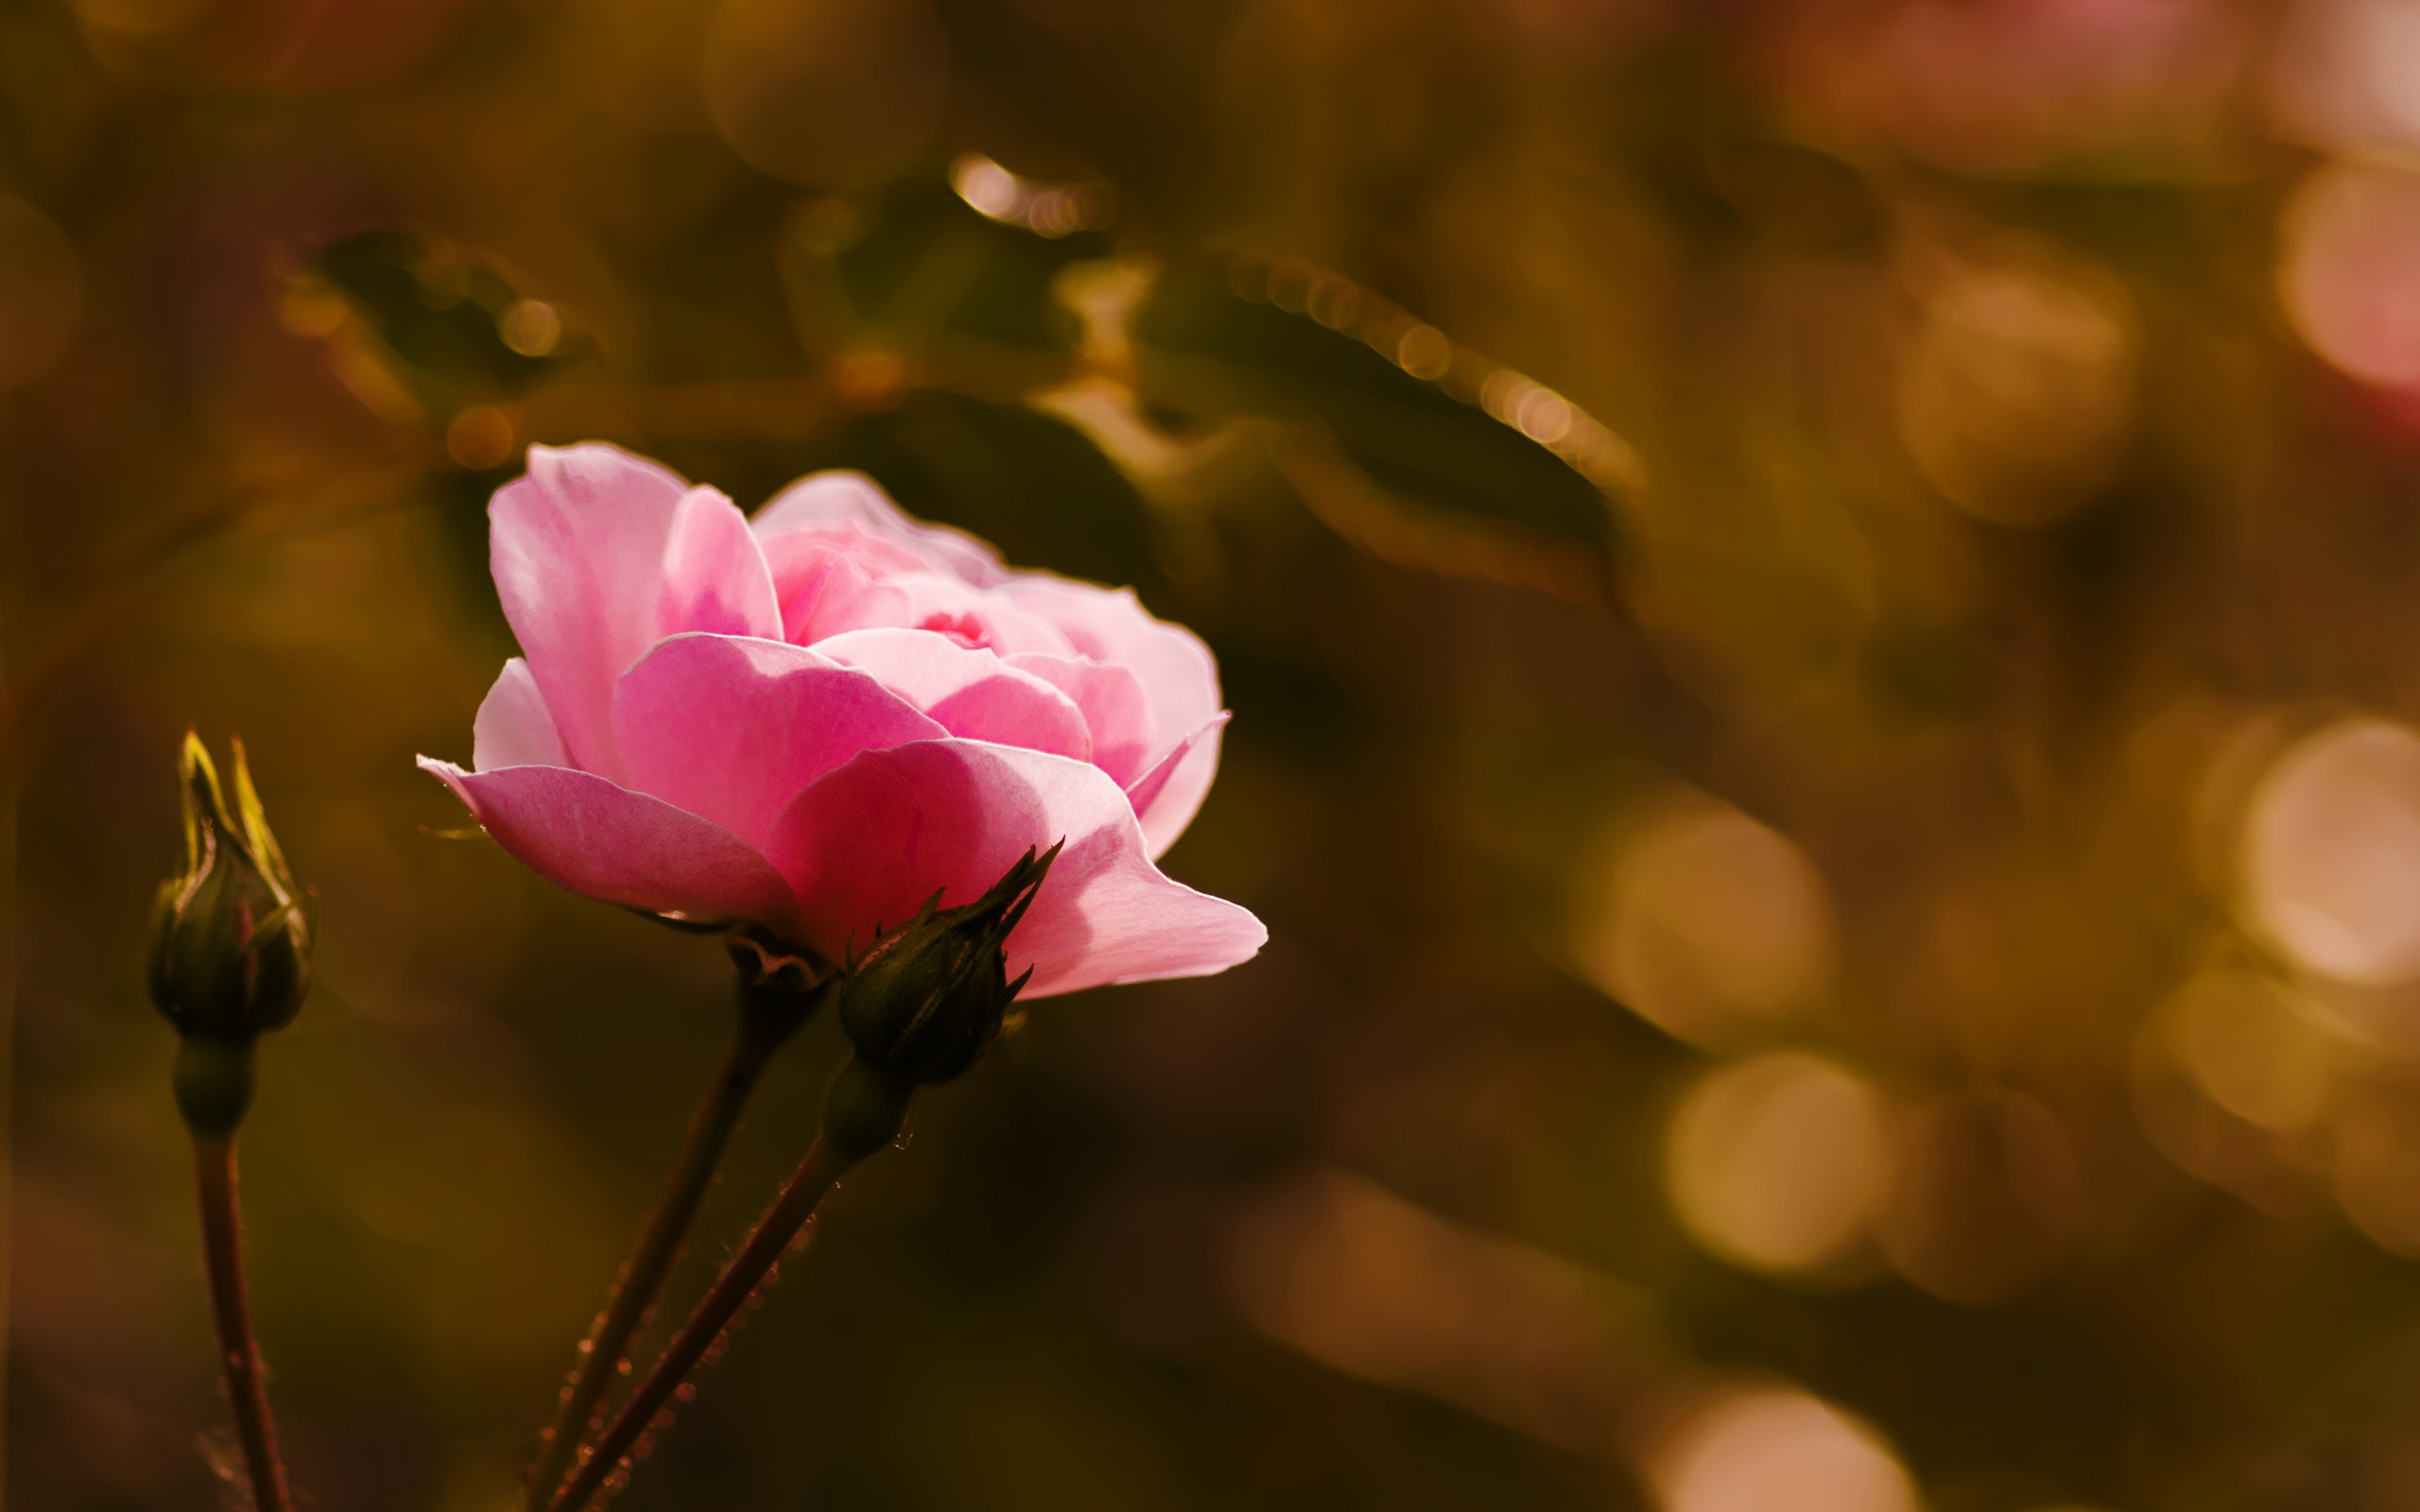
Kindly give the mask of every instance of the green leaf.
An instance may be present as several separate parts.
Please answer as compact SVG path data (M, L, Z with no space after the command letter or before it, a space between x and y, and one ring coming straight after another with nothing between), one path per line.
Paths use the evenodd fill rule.
M550 373L557 364L553 350L559 333L515 331L513 323L524 296L497 269L440 238L398 231L378 231L355 235L326 247L312 265L307 282L337 295L357 318L350 331L330 332L337 336L367 337L383 368L411 398L442 417L466 404L524 393Z
M1113 585L1133 586L1149 599L1161 577L1151 551L1150 508L1133 485L1081 431L1054 417L1025 407L941 393L925 393L898 409L859 416L819 439L797 459L800 469L854 468L872 475L902 507L922 517L965 528L994 543L1015 564L1041 567Z
M1218 422L1249 416L1280 424L1271 456L1320 516L1366 549L1413 566L1523 581L1589 600L1606 597L1617 541L1614 494L1635 482L1635 463L1624 443L1559 394L1451 343L1443 334L1349 281L1299 265L1239 257L1227 266L1191 266L1165 276L1143 301L1132 322L1138 392L1150 407Z
M873 340L911 350L959 340L1063 357L1070 348L1075 325L1052 299L1053 280L1069 265L1109 256L1109 242L1099 232L1077 226L1050 236L1013 217L998 219L976 210L946 173L929 169L902 178L856 202L813 202L794 221L790 248L809 284L804 318L816 343ZM1075 206L1082 195L1086 219L1099 215L1106 192L1087 187L1033 186L977 158L960 163L961 180L974 163L1002 185L1011 205L1054 194Z

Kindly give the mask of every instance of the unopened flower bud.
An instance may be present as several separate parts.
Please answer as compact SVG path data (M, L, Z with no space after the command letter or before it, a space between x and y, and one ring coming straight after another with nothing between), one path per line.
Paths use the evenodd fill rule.
M253 788L240 742L233 744L233 813L230 810L209 754L189 731L180 759L185 853L183 870L162 886L155 908L148 984L156 1005L182 1036L240 1047L293 1020L308 989L311 929L299 894Z
M841 990L841 1022L860 1056L909 1084L947 1082L969 1069L998 1035L1010 1005L1032 972L1009 981L1003 947L1046 878L1060 847L1038 855L1030 850L978 900L958 908L940 909L938 892L912 919L881 935L865 955L853 964Z

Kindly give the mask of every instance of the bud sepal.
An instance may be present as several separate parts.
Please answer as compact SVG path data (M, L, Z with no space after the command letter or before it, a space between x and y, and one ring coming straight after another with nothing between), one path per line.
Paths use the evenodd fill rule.
M1030 849L980 898L959 908L942 909L938 890L910 920L880 934L863 956L850 962L841 989L840 1020L858 1055L911 1085L944 1082L965 1073L995 1040L1011 1003L1032 974L1030 970L1010 981L1003 948L1043 885L1062 845L1038 854Z
M189 730L180 761L184 847L184 868L161 887L154 910L148 985L155 1005L182 1035L240 1047L292 1022L308 991L313 923L258 800L240 741L233 744L233 812L207 750Z

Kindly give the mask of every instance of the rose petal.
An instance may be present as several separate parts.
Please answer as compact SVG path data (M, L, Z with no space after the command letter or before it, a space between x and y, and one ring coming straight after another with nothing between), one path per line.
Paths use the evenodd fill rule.
M1091 748L1088 728L1082 713L1065 694L1035 674L1018 669L988 650L959 645L944 634L922 629L873 628L852 631L815 643L815 651L843 664L862 668L912 705L927 713L951 734L1089 760Z
M1148 852L1155 862L1185 830L1203 801L1215 777L1228 714L1222 712L1164 756L1150 771L1128 786L1127 793L1146 836Z
M901 572L925 570L914 557L856 531L799 531L759 540L775 584L785 639L802 644L867 622L861 604L881 577ZM905 624L908 606L904 594L892 594L889 604L877 603L871 610L871 623Z
M983 743L949 740L916 743L861 755L811 785L778 820L767 851L799 893L804 941L835 956L908 918L939 888L945 907L971 902L1030 848L1066 845L1007 948L1009 972L1034 971L1025 995L1037 998L1106 983L1209 973L1246 960L1261 947L1267 932L1248 911L1170 881L1151 865L1127 796L1096 766L1058 756Z
M1003 658L1010 666L1040 678L1063 693L1081 713L1090 737L1091 760L1124 787L1145 774L1151 738L1150 705L1142 685L1132 672L1118 665L1027 651Z
M569 766L570 763L560 731L526 661L516 657L506 662L499 676L480 706L475 719L473 769L483 772L522 765Z
M718 825L652 797L626 790L598 776L567 768L526 765L475 774L423 756L420 765L447 783L506 850L542 875L580 896L655 912L677 912L698 919L758 919L784 933L796 932L796 901L780 874L759 851Z
M854 586L860 580L854 570L837 570L828 581L821 600L798 639L811 645L831 635L864 628L911 628L945 633L963 644L980 646L1004 655L1033 652L1066 656L1075 650L1067 637L1046 619L1028 611L1013 599L933 572L901 573L873 580L861 591Z
M620 679L614 709L614 732L630 785L714 822L750 844L760 844L782 809L808 783L860 751L946 735L944 726L909 706L870 673L844 666L812 650L769 639L685 634L666 639L648 651Z
M612 687L622 670L655 639L666 542L687 485L666 469L606 445L591 443L564 449L531 447L527 475L497 491L490 507L492 566L502 605L572 757L583 767L611 774L614 769L610 725Z
M1079 655L1098 662L1125 666L1135 674L1151 702L1154 749L1163 751L1210 720L1222 709L1215 660L1207 646L1190 631L1152 617L1130 590L1115 591L1040 574L1019 574L996 591L1024 611L1057 627Z
M612 743L611 708L614 682L639 654L666 635L691 629L776 636L781 623L770 574L742 515L717 490L687 490L667 471L607 446L589 444L567 449L531 448L528 475L499 490L491 507L493 566L504 606L571 756L584 768L617 777L621 768Z
M678 506L664 560L662 586L654 621L660 636L692 631L780 639L782 619L769 569L746 519L727 496L708 487L687 492Z
M996 583L1006 575L998 556L987 543L958 530L922 523L906 514L867 475L847 470L813 473L790 485L759 510L752 527L765 541L788 532L847 525L890 541L913 554L923 564L982 587Z

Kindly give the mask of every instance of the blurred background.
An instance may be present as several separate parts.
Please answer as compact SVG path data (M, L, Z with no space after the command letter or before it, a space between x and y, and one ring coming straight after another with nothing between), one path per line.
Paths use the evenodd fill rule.
M241 734L293 865L323 899L314 999L268 1049L244 1173L256 1311L297 1485L327 1512L500 1508L728 1032L729 970L716 947L556 892L481 842L412 754L468 757L471 713L511 644L486 575L484 503L531 441L617 440L754 504L804 471L849 465L1029 565L1125 584L1215 644L1235 714L1220 784L1167 868L1267 919L1270 949L1228 976L1059 999L850 1183L622 1498L642 1509L1660 1508L1660 1512L2400 1509L2420 1503L2420 3L2323 0L16 0L0 10L0 770L16 816L6 1490L24 1509L224 1508L230 1443L203 1305L185 1144L138 966L150 891L176 861L175 742ZM670 1295L683 1311L807 1142L838 1036L816 1024L762 1091Z

